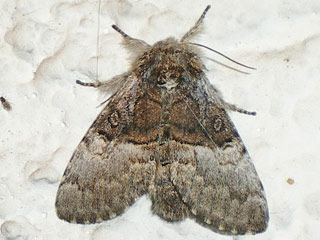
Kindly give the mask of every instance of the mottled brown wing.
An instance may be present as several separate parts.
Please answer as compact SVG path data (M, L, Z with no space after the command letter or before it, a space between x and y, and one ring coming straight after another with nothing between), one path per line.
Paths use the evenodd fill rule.
M194 94L181 91L176 97L186 101L176 100L172 110L171 123L172 127L171 144L173 149L180 149L180 153L175 154L175 160L170 167L171 175L171 180L182 200L188 207L192 216L200 223L218 232L233 235L262 232L266 229L268 220L268 209L265 194L261 183L254 166L235 128L225 110L217 105L216 101L203 96L199 98ZM177 116L186 116L183 118Z
M142 195L147 192L148 186L154 174L154 166L149 163L150 158L148 150L144 149L144 145L137 145L124 141L123 137L132 123L132 104L134 104L136 95L134 89L137 89L136 83L134 79L126 81L129 86L124 86L112 97L110 101L94 122L76 149L65 171L58 190L56 200L56 209L58 217L69 222L82 223L95 223L112 218L120 214L138 198Z

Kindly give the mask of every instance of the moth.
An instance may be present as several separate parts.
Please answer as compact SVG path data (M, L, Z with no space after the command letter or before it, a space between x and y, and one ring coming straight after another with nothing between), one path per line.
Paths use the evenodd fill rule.
M5 110L10 111L12 108L10 102L8 102L5 98L1 96L0 99L0 101L2 105Z
M111 87L116 88L102 111L93 123L74 152L62 178L56 197L56 211L59 218L69 222L82 224L97 223L114 218L121 214L141 196L147 194L151 200L153 213L170 222L175 222L190 218L218 233L233 235L253 234L265 231L269 218L266 197L263 187L247 151L235 127L229 117L226 111L236 111L247 114L255 115L224 101L219 92L209 81L206 76L206 68L199 54L199 46L190 41L199 33L205 16L211 6L207 6L198 21L180 40L171 37L151 45L141 40L132 38L115 25L111 26L122 35L124 47L132 54L133 60L130 70L105 82L85 83L77 81L81 85L94 87L108 91Z

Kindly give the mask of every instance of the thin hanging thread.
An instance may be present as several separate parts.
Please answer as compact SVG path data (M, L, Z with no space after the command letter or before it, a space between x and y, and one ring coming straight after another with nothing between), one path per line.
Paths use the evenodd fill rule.
M100 36L100 14L101 4L101 0L99 0L98 3L98 21L97 34L96 51L96 80L98 83L99 79L98 81L99 69L99 52Z

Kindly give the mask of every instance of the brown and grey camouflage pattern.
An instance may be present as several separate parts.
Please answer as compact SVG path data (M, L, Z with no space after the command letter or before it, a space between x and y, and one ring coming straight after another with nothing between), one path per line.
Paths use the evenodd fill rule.
M124 46L131 51L134 60L130 71L111 80L122 82L77 147L65 171L58 190L56 201L56 209L59 218L75 223L95 223L113 218L121 214L140 197L145 194L149 195L152 202L152 211L167 221L181 221L188 217L217 232L230 235L253 234L265 231L269 218L266 198L262 185L247 151L226 111L233 110L250 114L251 113L224 102L217 89L210 84L205 74L206 69L196 47L187 43L198 31L209 6L192 29L179 41L169 38L151 46L144 42L130 37L117 27L113 26L124 38ZM110 84L106 83L86 84L78 82L83 85L96 87L101 90L109 90Z

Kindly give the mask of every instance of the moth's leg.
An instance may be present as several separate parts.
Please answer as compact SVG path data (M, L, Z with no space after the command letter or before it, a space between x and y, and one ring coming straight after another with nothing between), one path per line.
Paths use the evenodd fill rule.
M245 114L250 115L256 115L256 112L247 111L247 110L237 107L236 105L224 102L223 101L222 106L223 108L227 110L234 111Z
M81 82L80 80L76 80L76 83L82 86L89 87L93 87L100 90L104 92L109 92L112 87L114 87L116 90L118 87L118 83L115 81L118 80L118 77L115 77L110 80L103 82L96 80L95 82L91 83Z
M103 85L103 82L97 81L93 83L91 83L81 82L80 80L76 80L76 83L83 86L90 87L98 88Z
M234 111L245 114L250 115L256 115L256 112L247 111L247 110L240 108L233 104L228 103L224 101L219 90L216 89L213 85L209 85L208 88L208 90L209 98L213 99L214 104L221 108L226 109L224 110Z
M99 81L97 80L93 83L89 83L83 82L79 80L76 80L76 83L82 86L91 87L97 88L103 92L113 92L123 86L130 76L130 73L128 72L125 73L120 75L118 75L109 80L105 81Z
M200 32L201 32L201 28L204 18L206 14L210 8L212 6L208 5L198 20L192 28L182 37L181 42L186 42L192 38Z

